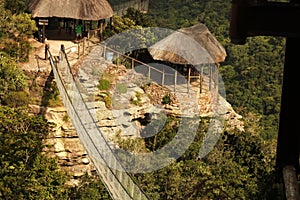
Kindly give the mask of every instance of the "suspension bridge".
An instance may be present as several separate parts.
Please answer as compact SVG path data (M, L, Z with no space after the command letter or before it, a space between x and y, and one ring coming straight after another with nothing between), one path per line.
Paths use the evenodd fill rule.
M108 141L97 126L96 120L90 110L94 108L90 103L90 106L85 102L80 90L79 84L72 74L71 67L68 61L67 55L64 50L60 50L59 57L54 57L48 49L49 58L50 62L58 89L59 89L62 100L66 108L68 114L78 134L80 139L87 151L102 181L108 190L113 199L124 200L145 200L149 199L145 192L141 189L134 179L124 168L118 160L118 156L114 152L114 144Z

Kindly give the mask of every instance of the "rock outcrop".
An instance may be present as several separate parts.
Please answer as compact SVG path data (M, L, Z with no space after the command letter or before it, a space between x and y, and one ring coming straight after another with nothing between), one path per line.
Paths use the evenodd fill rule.
M94 116L101 131L109 138L113 140L116 136L133 137L139 137L141 132L150 122L159 118L165 119L167 115L179 117L185 116L189 117L194 115L208 117L219 115L224 116L228 128L238 128L243 131L243 125L240 120L242 117L235 112L225 98L220 97L216 104L215 97L209 92L205 92L201 94L191 94L187 95L181 94L173 94L168 87L160 85L145 79L140 75L128 69L121 65L117 66L104 60L96 61L86 59L76 71L78 80L80 80L85 91L83 95L86 99L88 107L94 107L90 111ZM71 172L74 178L71 184L76 184L76 178L81 176L86 173L92 174L95 173L95 169L74 128L63 105L43 107L41 98L45 92L45 85L49 82L55 82L51 76L49 68L41 73L40 68L36 67L31 71L27 68L26 73L31 76L33 80L29 85L36 85L30 90L36 94L31 96L35 99L30 107L33 114L43 114L47 120L53 124L53 128L47 139L44 140L46 147L44 150L52 156L58 158L61 168ZM99 91L97 87L100 77L100 75L108 74L110 79L111 87L109 91ZM111 98L110 104L104 101L105 98ZM167 97L165 101L162 100Z

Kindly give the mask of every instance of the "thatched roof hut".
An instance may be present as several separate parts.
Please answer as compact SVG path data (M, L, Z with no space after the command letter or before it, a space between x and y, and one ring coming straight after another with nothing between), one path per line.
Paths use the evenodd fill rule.
M156 43L148 48L149 52L155 60L159 60L166 61L177 64L189 64L194 65L206 63L216 63L223 62L227 54L224 48L210 32L204 24L200 23L193 26L186 28L179 29L178 31L175 31L165 38Z
M93 20L95 21L112 17L113 13L113 9L107 0L31 0L29 3L29 9L32 14L32 18L48 18L52 17L77 19L84 20Z

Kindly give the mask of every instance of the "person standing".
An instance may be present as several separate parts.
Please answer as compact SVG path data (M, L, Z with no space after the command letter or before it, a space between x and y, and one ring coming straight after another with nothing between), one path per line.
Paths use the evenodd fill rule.
M81 22L79 22L76 26L76 40L80 40L82 37L83 27Z
M64 21L62 20L59 21L58 30L59 35L60 34L62 29L64 28Z

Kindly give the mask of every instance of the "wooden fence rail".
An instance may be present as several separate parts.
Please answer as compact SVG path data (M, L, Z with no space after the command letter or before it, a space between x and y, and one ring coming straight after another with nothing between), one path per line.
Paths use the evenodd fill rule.
M186 93L195 92L195 89L199 94L203 93L204 89L211 91L215 88L217 91L218 83L218 74L217 65L214 63L210 63L202 65L197 66L197 74L193 75L191 71L192 68L187 66L183 66L183 68L187 68L185 73L180 73L178 69L179 68L173 69L170 73L170 69L167 72L167 68L171 68L171 67L162 66L160 70L156 67L143 62L122 53L106 45L102 42L93 42L89 37L85 37L77 43L77 57L79 58L84 55L90 52L93 47L98 46L102 46L102 55L105 59L109 59L113 62L118 66L123 65L137 72L136 67L139 66L143 68L142 72L149 80L151 79L158 83L158 84L171 87L172 84L173 88L172 91L177 92ZM197 86L190 84L196 79ZM169 81L170 77L172 77L173 81ZM110 58L106 57L110 54ZM155 78L155 74L159 76ZM157 79L160 77L160 80ZM184 78L184 81L181 79Z

